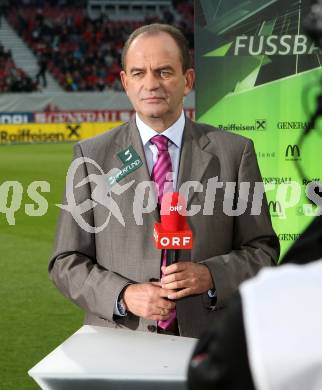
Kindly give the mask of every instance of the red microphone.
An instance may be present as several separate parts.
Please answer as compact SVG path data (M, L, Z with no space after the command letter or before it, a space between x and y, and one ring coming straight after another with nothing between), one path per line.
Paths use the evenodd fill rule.
M175 262L176 262L177 250L180 249L192 249L193 243L193 237L192 232L186 220L186 203L184 197L178 192L171 192L163 194L161 206L161 222L154 225L154 235L155 245L157 249L167 249L167 266Z

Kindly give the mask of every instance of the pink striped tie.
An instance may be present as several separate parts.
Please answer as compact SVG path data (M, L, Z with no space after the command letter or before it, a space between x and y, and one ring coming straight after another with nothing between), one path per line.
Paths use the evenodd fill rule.
M152 174L152 180L157 184L158 188L158 203L161 205L162 198L165 191L166 193L169 188L165 188L165 184L167 181L167 174L172 171L172 165L170 156L168 150L168 141L169 141L167 137L162 135L158 135L151 138L150 142L156 146L158 150L157 160L153 167Z
M169 191L173 191L172 183L167 182L167 174L172 171L172 165L171 160L168 149L168 138L163 135L157 135L152 137L150 141L153 144L157 146L158 152L157 160L153 167L152 174L152 180L157 184L158 188L158 201L159 205L161 205L163 194ZM176 317L176 311L175 309L171 311L169 319L165 321L158 321L158 326L163 329L167 329L172 322ZM166 250L164 250L162 256L162 265L166 265Z

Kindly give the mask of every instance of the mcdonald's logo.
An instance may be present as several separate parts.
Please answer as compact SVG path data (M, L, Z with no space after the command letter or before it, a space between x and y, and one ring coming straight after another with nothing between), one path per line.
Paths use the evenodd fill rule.
M300 150L298 146L298 145L294 144L296 145L288 145L286 149L285 155L286 159L297 160L300 158ZM291 155L291 158L289 158L289 155Z
M276 214L280 215L282 212L282 207L280 202L278 201L270 201L268 204L269 211L272 215L273 214L277 215Z

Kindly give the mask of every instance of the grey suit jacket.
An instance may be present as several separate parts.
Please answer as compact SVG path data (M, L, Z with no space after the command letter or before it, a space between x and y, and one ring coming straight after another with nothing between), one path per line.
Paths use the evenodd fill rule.
M50 277L63 294L86 311L85 324L113 327L122 327L144 331L156 329L156 322L140 318L130 313L125 317L113 316L114 305L120 292L128 282L144 282L160 278L161 251L154 248L153 235L154 222L160 221L158 211L143 215L143 224L138 226L133 215L133 202L136 184L150 180L140 136L134 120L94 138L75 144L75 157L88 157L96 161L106 173L113 168L119 168L123 165L116 154L132 145L145 164L121 180L118 184L123 185L134 179L136 183L122 194L114 197L125 219L125 228L113 215L104 231L94 234L81 229L69 211L62 210L59 221L54 252L49 264ZM188 297L177 301L177 316L180 335L197 338L214 321L219 321L228 300L242 281L255 275L261 267L273 265L277 261L279 253L279 243L271 225L265 195L260 215L251 215L249 202L245 213L239 216L228 216L223 211L224 189L217 189L213 215L203 215L202 212L187 218L194 235L194 245L192 251L180 251L179 261L193 261L205 264L211 272L217 292L217 303L215 308L211 307L207 293ZM186 119L178 176L178 189L182 183L191 180L200 181L204 187L204 192L189 191L188 205L203 205L206 197L206 185L209 178L218 177L221 182L251 182L250 201L254 182L260 182L261 178L252 141L246 138L217 130L211 126L198 124ZM97 203L94 208L84 213L84 217L91 226L100 226L108 219L109 209ZM90 198L96 184L89 182L74 191L77 205ZM84 163L77 171L74 181L75 185L89 175L99 173L93 163Z

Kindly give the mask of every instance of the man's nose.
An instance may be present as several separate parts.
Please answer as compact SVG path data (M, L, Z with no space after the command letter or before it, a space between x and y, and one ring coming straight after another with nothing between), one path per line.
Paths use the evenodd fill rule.
M145 88L148 90L154 90L159 88L160 87L160 83L156 75L152 72L148 72L146 75L145 80Z

